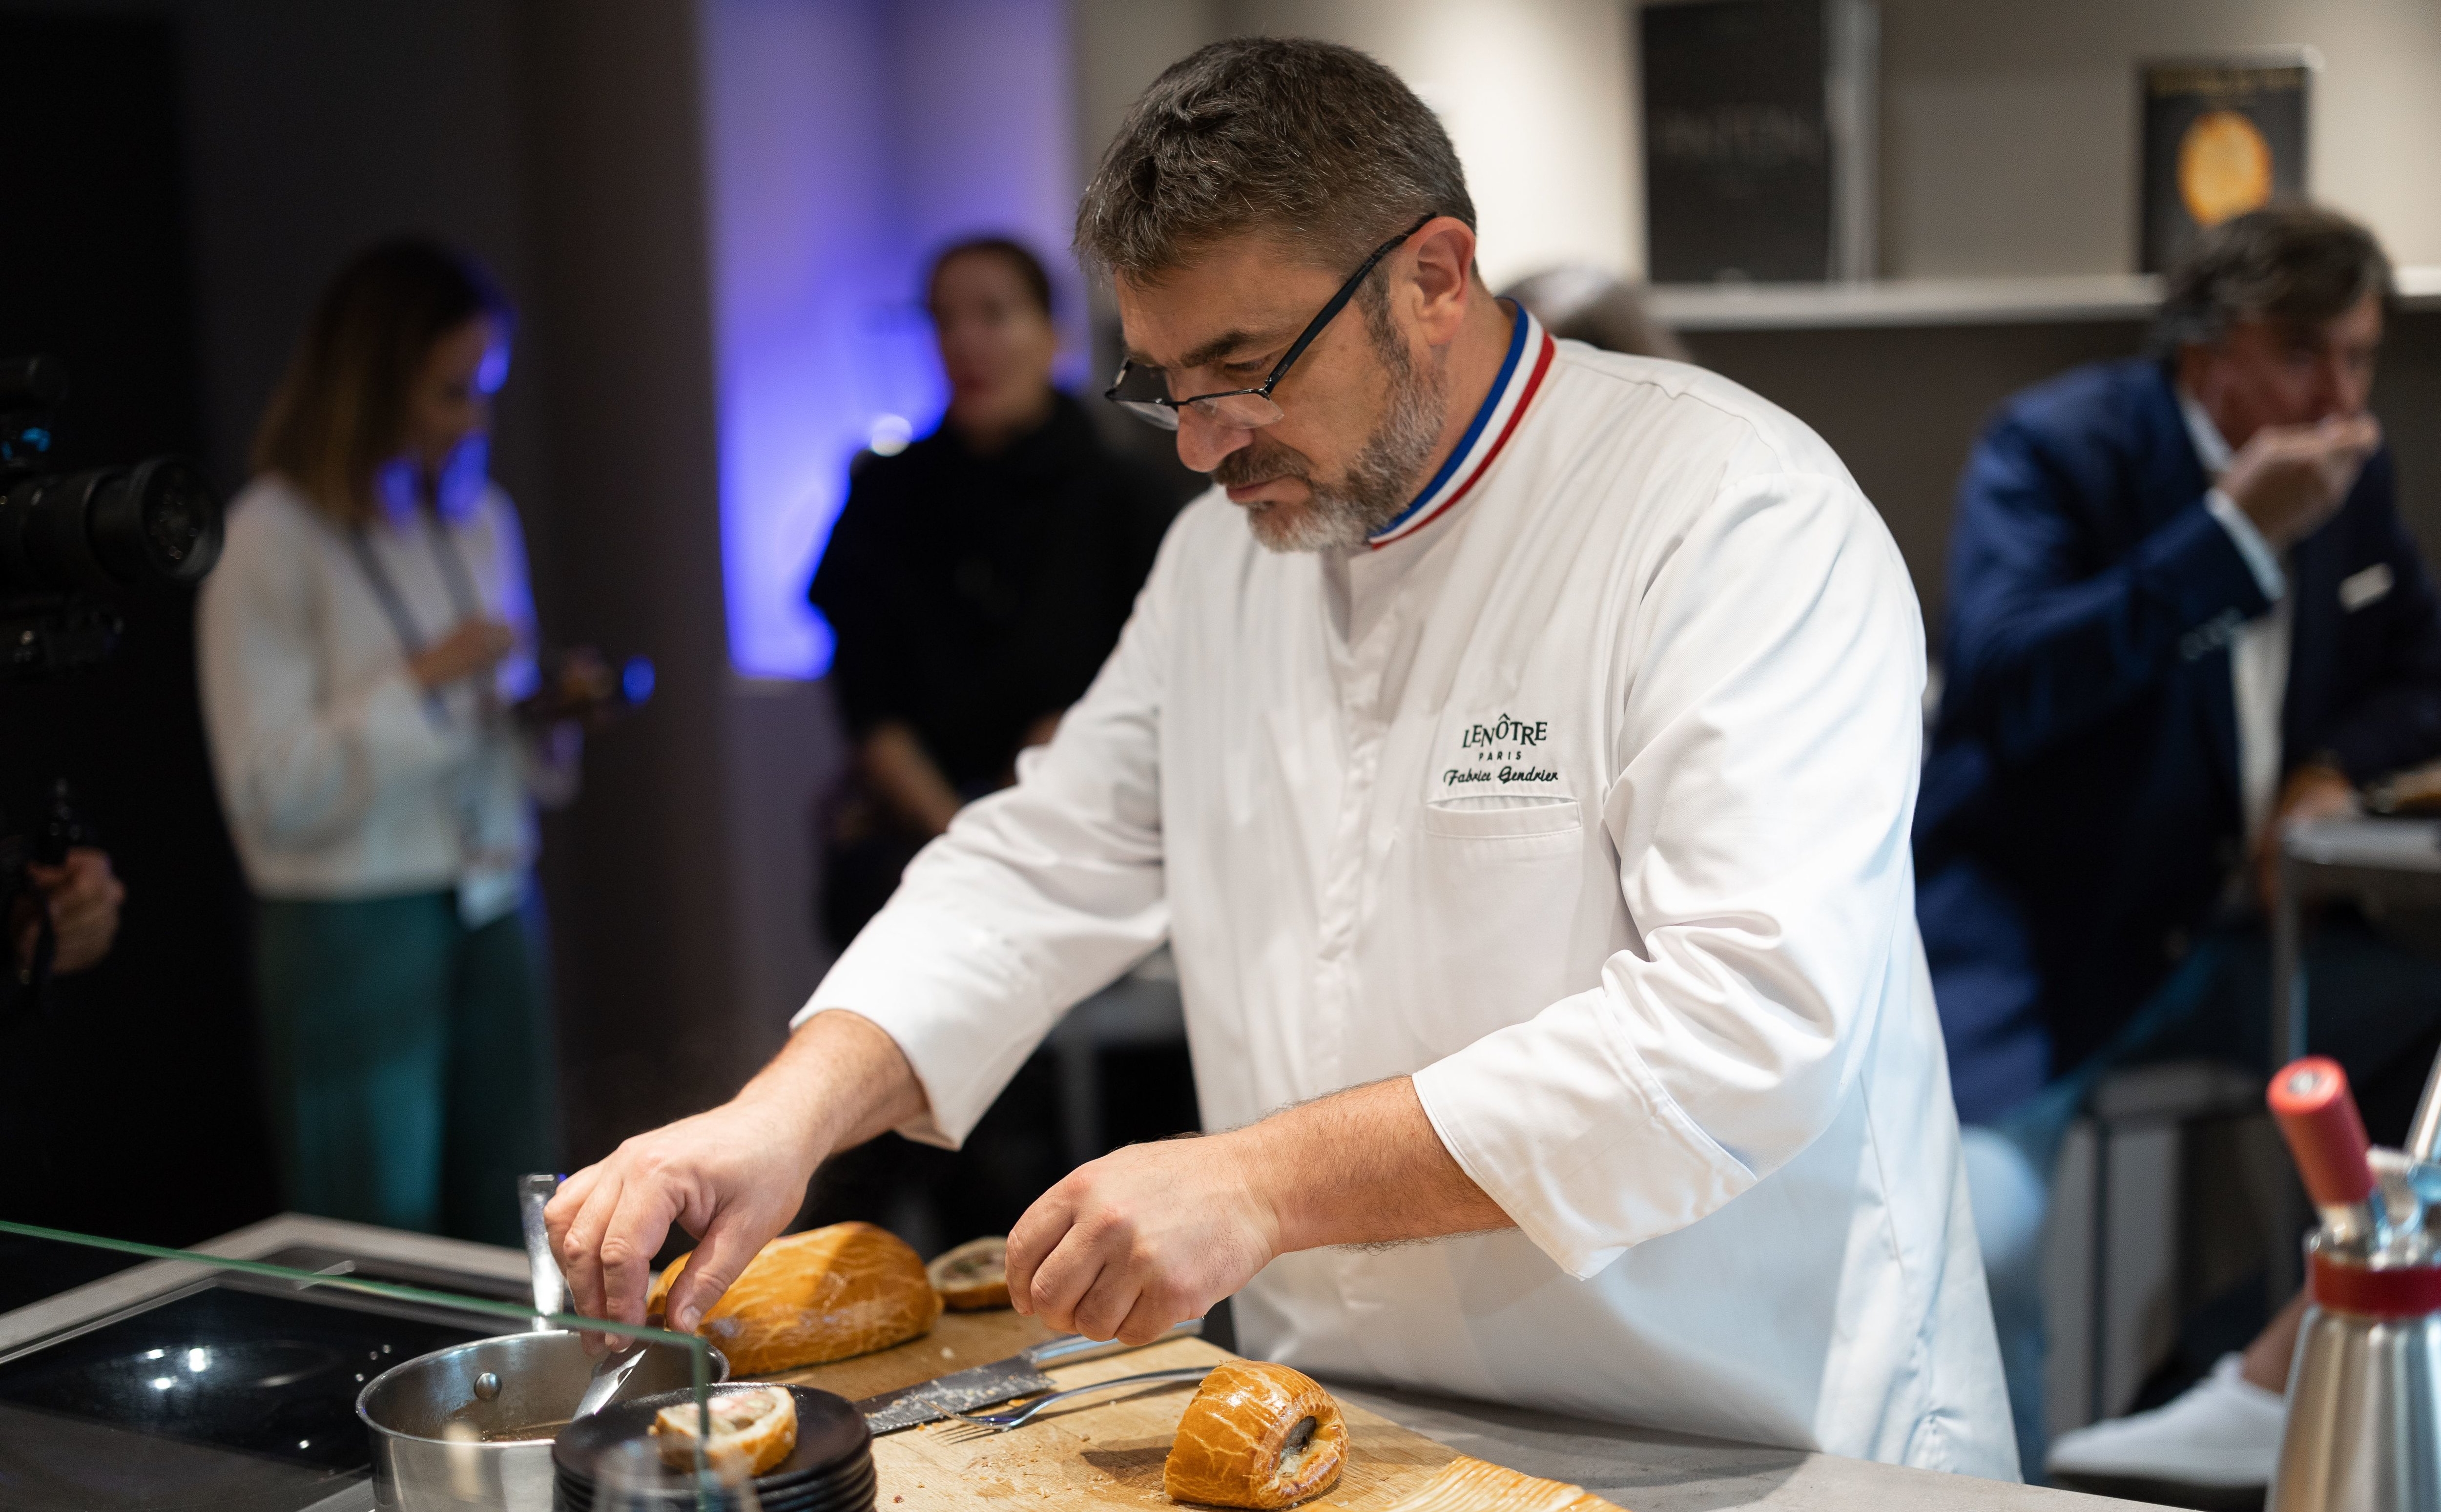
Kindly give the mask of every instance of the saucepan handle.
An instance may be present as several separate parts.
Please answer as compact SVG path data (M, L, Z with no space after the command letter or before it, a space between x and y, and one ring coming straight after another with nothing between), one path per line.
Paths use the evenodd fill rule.
M552 1331L554 1326L543 1321L540 1315L564 1311L567 1292L564 1278L551 1251L543 1215L545 1207L555 1194L562 1178L550 1172L523 1175L517 1183L520 1216L530 1267L536 1316L533 1331Z

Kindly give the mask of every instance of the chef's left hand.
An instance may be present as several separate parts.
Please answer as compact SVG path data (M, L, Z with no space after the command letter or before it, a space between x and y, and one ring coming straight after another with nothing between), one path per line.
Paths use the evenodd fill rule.
M1201 1315L1238 1290L1279 1251L1280 1221L1249 1157L1248 1130L1124 1147L1076 1169L1034 1203L1008 1237L1006 1266L1011 1302L1018 1312L1039 1315L1052 1328L1136 1344L1148 1343L1175 1322Z
M2309 763L2293 771L2283 787L2269 822L2266 825L2255 855L2256 881L2261 902L2268 914L2275 908L2281 829L2290 821L2354 814L2359 808L2356 790L2344 773L2327 765Z

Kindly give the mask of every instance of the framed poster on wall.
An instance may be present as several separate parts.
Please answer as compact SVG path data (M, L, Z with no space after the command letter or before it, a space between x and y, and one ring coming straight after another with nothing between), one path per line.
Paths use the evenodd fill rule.
M1815 281L1871 278L1873 268L1877 13L1873 0L1673 0L1638 8L1649 277L1655 282Z
M2141 271L2161 273L2179 261L2206 229L2275 201L2303 199L2307 192L2306 157L2309 90L2320 58L2308 48L2289 48L2229 59L2174 60L2145 63L2139 68L2142 104Z

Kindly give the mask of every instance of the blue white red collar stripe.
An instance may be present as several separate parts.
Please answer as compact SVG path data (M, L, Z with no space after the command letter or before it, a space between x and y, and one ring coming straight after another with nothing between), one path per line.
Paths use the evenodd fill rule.
M1469 427L1438 472L1404 511L1368 539L1375 550L1416 534L1445 513L1471 491L1504 447L1543 380L1555 352L1555 342L1523 307L1514 307L1516 315L1510 344L1496 380Z

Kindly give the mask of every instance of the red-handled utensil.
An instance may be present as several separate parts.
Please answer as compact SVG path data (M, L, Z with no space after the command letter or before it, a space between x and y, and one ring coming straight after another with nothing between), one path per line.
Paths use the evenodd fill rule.
M2319 1208L2343 1208L2364 1202L2377 1186L2369 1160L2369 1140L2342 1067L2326 1056L2306 1056L2291 1063L2273 1075L2266 1097L2280 1126L2310 1197Z

